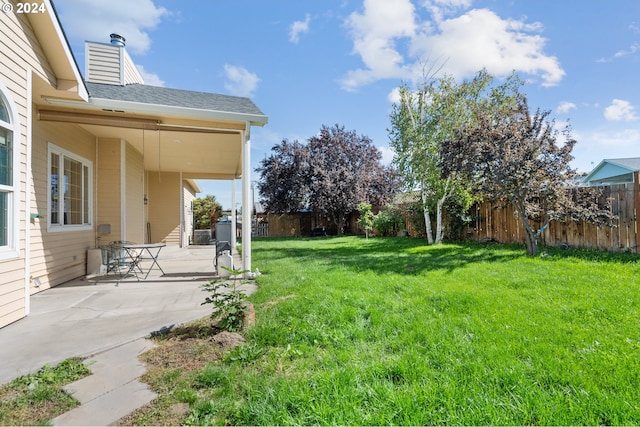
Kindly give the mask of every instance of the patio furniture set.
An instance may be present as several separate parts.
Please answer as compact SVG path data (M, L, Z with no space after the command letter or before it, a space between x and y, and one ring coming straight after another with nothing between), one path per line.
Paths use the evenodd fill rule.
M146 280L152 270L157 269L164 275L164 272L158 263L158 257L162 248L166 246L164 243L141 244L125 241L113 241L108 244L100 247L102 256L102 262L106 267L106 274L113 273L119 275L121 279L134 274L137 280Z

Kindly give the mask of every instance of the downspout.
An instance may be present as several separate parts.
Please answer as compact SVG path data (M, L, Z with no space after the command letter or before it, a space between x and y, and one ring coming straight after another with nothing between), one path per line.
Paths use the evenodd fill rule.
M245 126L245 130L242 134L243 138L242 145L242 269L246 271L251 271L251 216L252 212L251 199L251 179L250 156L250 129L251 125L248 120Z

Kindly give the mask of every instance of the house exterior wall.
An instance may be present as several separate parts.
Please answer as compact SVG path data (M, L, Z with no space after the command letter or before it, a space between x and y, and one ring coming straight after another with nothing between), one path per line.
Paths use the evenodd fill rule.
M121 213L122 209L121 186L122 186L120 169L121 159L122 141L118 139L101 138L98 142L97 155L97 225L106 224L110 225L110 234L98 234L98 241L99 245L104 245L115 240L123 240L122 235Z
M96 192L95 184L96 146L95 138L78 126L74 125L44 122L35 119L33 123L32 144L32 164L33 198L31 202L31 211L39 213L42 217L33 220L31 224L30 250L31 254L31 276L40 280L41 285L37 288L31 283L30 293L35 293L49 288L86 274L86 250L95 246L94 216L91 229L69 231L48 229L50 214L48 203L49 193L49 143L89 161L93 165L92 194ZM96 212L94 203L92 212Z
M30 78L39 78L48 82L56 81L25 14L0 13L0 87L6 88L6 95L11 98L9 107L16 112L18 122L14 131L14 148L18 154L18 162L13 166L18 168L18 178L16 184L19 195L17 210L17 216L10 226L17 237L16 253L0 259L0 327L26 316L28 308L28 287L26 242L27 230L30 230L26 196L31 192L32 184L28 179L29 162L28 155L28 136L31 123L30 110Z
M125 163L124 167L125 173L124 186L125 208L126 221L125 224L125 236L123 240L139 243L145 243L144 192L144 171L142 155L127 142L124 147L125 157Z
M123 139L105 138L100 138L98 143L97 200L97 225L106 224L110 225L110 234L98 234L98 245L105 245L112 241L128 241L136 243L143 243L145 230L144 193L144 175L142 155Z
M179 173L173 173L151 171L147 173L147 180L149 192L148 197L148 212L151 234L151 242L156 243L163 242L167 244L174 244L178 245L180 242L180 212L181 206L180 202L182 189L181 179Z

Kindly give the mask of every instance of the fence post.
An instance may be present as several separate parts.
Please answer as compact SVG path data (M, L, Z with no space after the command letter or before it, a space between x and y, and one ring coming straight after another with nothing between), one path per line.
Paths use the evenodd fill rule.
M639 245L638 238L638 215L640 212L640 172L635 170L634 175L633 185L634 203L635 208L634 211L634 231L635 249L636 254L639 251L638 246Z

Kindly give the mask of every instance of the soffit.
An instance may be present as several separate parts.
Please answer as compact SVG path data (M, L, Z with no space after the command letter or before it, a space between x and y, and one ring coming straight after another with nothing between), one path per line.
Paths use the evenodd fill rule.
M30 23L49 64L54 72L56 78L55 87L47 86L39 87L39 95L52 96L67 99L87 101L88 97L81 75L52 5L49 0L43 0L47 13L33 13L27 14Z
M125 140L143 155L145 171L181 172L192 179L235 179L241 176L243 131L237 123L227 124L220 122L212 122L174 119L170 117L153 117L127 114L88 112L84 110L54 109L44 107L38 110L38 118L50 121L74 123L106 144L119 144L120 140ZM132 121L125 126L118 126L119 118ZM134 120L140 120L143 125L136 128ZM151 123L158 123L158 127L149 127ZM107 124L99 119L108 120Z

